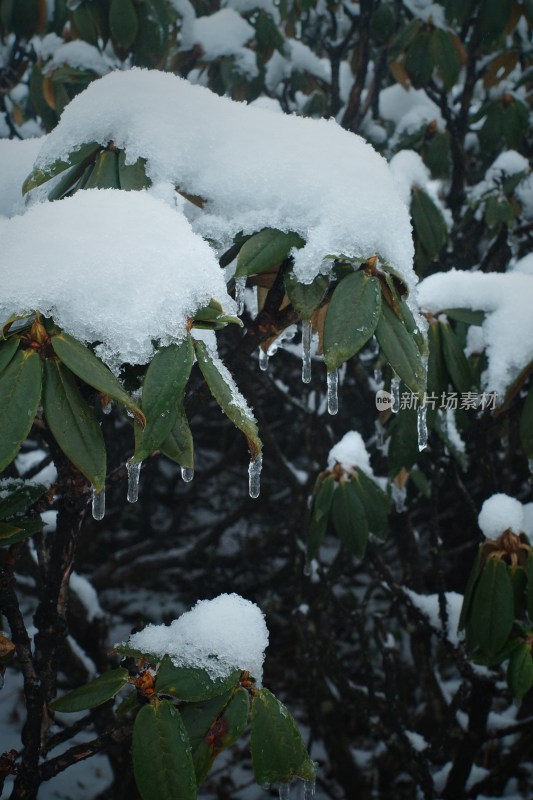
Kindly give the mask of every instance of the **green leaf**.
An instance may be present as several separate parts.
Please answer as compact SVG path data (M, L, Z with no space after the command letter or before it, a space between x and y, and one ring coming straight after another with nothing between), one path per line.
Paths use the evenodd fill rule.
M123 656L138 659L142 659L151 664L157 664L160 658L152 654L143 652L135 648L131 647L126 643L114 645L112 652L117 653Z
M132 461L141 461L160 447L174 429L183 399L186 384L189 378L193 362L193 347L191 338L188 334L180 344L173 344L159 349L148 366L143 383L141 408L146 420L144 431L139 424L135 424L135 450Z
M309 560L315 558L321 545L327 529L330 511L337 482L333 476L329 474L321 483L314 497L311 514L308 536L308 546L307 551Z
M128 670L124 668L117 668L103 674L94 680L49 703L49 707L54 711L65 713L77 712L96 707L113 698L125 685L128 679Z
M375 331L379 344L387 360L393 369L411 391L419 396L424 393L426 386L426 376L419 349L414 339L408 332L404 324L396 315L387 302L382 302L381 309L381 315Z
M2 483L0 494L8 493L4 496L0 497L0 519L26 512L47 490L45 486L41 484L26 482L13 479L8 482Z
M171 432L160 445L161 452L168 458L179 464L182 467L194 469L194 449L192 433L184 410L181 405L178 410L177 419Z
M146 159L142 158L138 158L133 164L126 164L126 152L122 149L118 155L118 167L120 188L125 191L136 190L142 190L151 186L151 181L146 174Z
M472 601L477 583L481 573L482 564L481 557L481 547L477 553L475 561L466 584L458 626L458 631L465 629L470 617L470 613Z
M198 363L201 371L212 394L224 412L238 429L242 431L246 437L251 456L254 461L261 453L262 446L259 436L256 422L251 412L234 383L229 373L219 359L210 352L204 342L194 340L194 347Z
M41 531L43 526L42 520L38 517L34 518L22 517L18 516L0 522L0 547L8 546L23 541L36 533Z
M3 540L7 539L11 540L14 535L23 532L22 528L8 522L0 521L0 545L1 547Z
M187 731L191 745L197 785L200 785L206 778L216 757L220 751L214 748L221 742L217 736L225 726L220 723L220 718L232 695L232 691L198 704L189 703L185 705L181 712L183 722Z
M507 567L513 590L513 598L515 613L515 618L521 618L526 613L527 607L527 577L526 572L521 566L515 565L507 565Z
M220 738L218 746L221 750L230 748L243 734L247 724L250 707L249 696L248 691L243 687L239 687L233 694L229 703L222 714Z
M414 88L422 88L426 86L431 79L434 66L433 56L431 50L431 33L420 29L411 43L407 51L405 58L405 66L412 84Z
M90 189L96 188L101 189L119 189L120 187L118 168L118 158L116 152L109 150L104 150L98 157L90 176L83 188Z
M380 3L372 15L370 26L371 35L378 45L384 44L394 33L396 25L394 12L391 5L387 3Z
M133 765L136 784L142 800L196 800L197 794L195 776L190 744L185 727L178 711L169 701L161 700L143 706L135 719L132 744Z
M495 655L502 649L511 633L515 617L513 597L513 591L506 564L501 560L494 558L488 560L482 570L473 596L471 612L471 641L481 649L484 654Z
M383 490L378 486L376 482L366 475L363 470L358 469L352 478L351 481L363 506L364 511L368 524L369 532L381 539L386 538L388 531L388 515L390 508L390 504L389 499Z
M440 28L435 28L431 35L431 50L434 62L446 89L451 90L458 80L461 64L458 50L454 43L452 34Z
M306 243L298 234L291 232L285 233L276 229L265 228L248 239L242 247L237 258L235 277L244 277L268 272L286 259L293 247L300 248Z
M515 213L510 202L506 198L501 199L493 195L487 199L485 207L484 218L485 222L488 227L496 227L502 225L511 227L515 220Z
M169 694L182 700L193 702L207 700L215 696L225 693L237 683L241 674L240 670L234 670L228 675L222 678L212 679L205 669L182 666L175 666L169 657L165 656L158 669L155 684L155 690L160 693Z
M137 691L132 691L121 701L116 710L116 714L119 718L127 716L130 712L136 710L139 706L139 700L138 696Z
M15 336L0 342L0 373L6 368L16 353L20 343L20 338Z
M106 470L106 451L102 432L93 412L89 407L80 392L73 376L62 363L54 359L48 359L45 363L45 375L43 397L43 408L47 423L60 448L92 485L97 492L101 491L105 484Z
M474 378L469 364L459 341L448 322L441 323L441 331L443 355L451 380L458 392L463 393L469 392L472 388L474 384Z
M360 350L374 333L380 317L381 305L381 293L378 280L362 271L358 271L349 275L340 282L335 289L328 307L324 327L324 360L329 371L337 368Z
M300 317L302 319L307 321L311 319L313 312L318 308L324 297L328 289L330 281L329 276L325 275L319 275L309 284L304 284L298 281L293 272L288 272L284 277L285 289L291 304Z
M85 383L130 409L139 423L144 425L145 421L143 413L129 396L107 366L102 363L90 350L65 332L51 337L51 344L57 356L68 368L72 372Z
M109 28L114 42L122 49L126 51L132 46L138 34L139 24L138 18L132 0L111 0L109 11Z
M442 214L428 194L421 189L415 187L412 192L410 209L415 233L429 259L434 260L439 256L447 238L447 227Z
M161 0L144 0L137 7L139 23L139 32L133 47L133 60L134 66L142 66L152 68L162 65L165 54L168 50L171 39L168 34L169 26L167 11L167 5Z
M466 308L453 308L451 309L444 309L443 314L452 319L470 325L480 326L483 324L486 315L484 311L479 311Z
M417 413L412 409L401 409L391 424L391 434L388 452L389 474L393 477L397 475L403 468L410 470L412 465L416 463L420 455L418 450L417 439Z
M87 169L85 162L82 162L69 168L58 181L50 190L47 196L49 201L59 200L71 190Z
M36 167L26 179L22 187L22 193L25 194L29 191L39 186L70 167L91 158L101 149L101 145L96 142L90 142L81 145L76 149L70 153L67 160L59 159L54 162L50 165L44 168Z
M479 18L479 27L480 39L485 48L491 45L504 34L504 30L511 14L512 8L512 0L482 0L478 14Z
M523 406L520 417L520 438L523 449L528 459L533 458L533 382L530 387Z
M436 321L430 323L428 327L428 342L429 346L428 361L427 384L427 392L440 398L443 392L446 392L448 385L448 377L442 350L442 344L440 332L440 323ZM430 405L427 410L429 424L433 425L438 410Z
M507 680L509 688L514 697L518 699L522 699L530 689L533 684L533 660L530 645L523 643L518 646L512 653L509 660L507 675Z
M261 785L266 783L281 782L286 783L291 781L294 776L305 780L314 780L315 770L313 763L310 759L298 728L292 716L283 704L268 690L264 688L255 693L252 702L251 742L252 762L256 781Z
M35 351L28 349L16 353L0 375L0 473L14 459L30 430L38 408L41 396L42 374L41 359Z
M336 531L343 545L358 558L362 558L365 553L369 534L368 522L363 504L356 490L351 481L341 481L336 488L333 498L331 513L331 518Z

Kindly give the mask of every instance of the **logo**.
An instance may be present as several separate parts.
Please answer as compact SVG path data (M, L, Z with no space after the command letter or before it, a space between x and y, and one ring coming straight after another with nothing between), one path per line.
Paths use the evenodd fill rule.
M382 389L376 392L375 401L376 407L379 411L383 411L391 408L393 404L393 399L392 394Z

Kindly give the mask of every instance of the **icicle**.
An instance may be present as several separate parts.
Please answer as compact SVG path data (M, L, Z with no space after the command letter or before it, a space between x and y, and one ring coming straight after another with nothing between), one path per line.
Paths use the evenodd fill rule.
M328 412L330 415L334 415L338 413L338 372L337 368L327 372L327 396Z
M382 448L384 445L384 433L385 429L378 418L375 422L376 438L376 444L377 448Z
M235 301L237 305L237 313L240 317L244 310L244 293L246 282L246 277L240 277L235 279Z
M127 501L134 504L138 499L139 481L142 461L132 462L130 461L126 463L127 468L128 480L127 497Z
M105 487L98 493L93 486L92 503L92 515L94 519L98 521L103 519L105 512Z
M407 509L405 504L407 492L405 486L400 486L393 482L391 487L392 491L392 497L395 507L396 513L402 513Z
M261 371L265 372L268 370L269 358L268 352L265 352L260 346L259 351L259 366Z
M395 373L391 380L391 384L392 404L391 409L392 413L397 413L400 409L400 379Z
M374 368L374 380L377 386L381 387L383 384L383 380L382 371L380 368L376 368L375 370Z
M311 321L305 319L302 323L302 381L307 384L311 382L311 348L312 328Z
M187 483L191 482L193 480L194 476L194 469L189 467L181 467L181 476L183 481Z
M262 467L262 456L260 453L255 459L250 461L248 470L249 476L249 494L251 498L257 498L260 493L260 479Z
M289 800L291 788L289 783L280 783L279 786L279 796L280 800Z
M315 779L311 780L304 780L304 800L314 800L315 796Z
M424 404L417 409L417 424L418 446L419 452L426 448L428 441L427 416L427 406Z

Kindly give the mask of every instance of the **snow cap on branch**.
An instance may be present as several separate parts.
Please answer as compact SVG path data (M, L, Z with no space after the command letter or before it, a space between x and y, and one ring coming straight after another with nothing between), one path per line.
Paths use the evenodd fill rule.
M503 493L498 493L490 497L483 504L478 519L479 526L486 538L490 539L499 537L503 532L509 529L516 534L523 532L524 528L524 510L521 502Z

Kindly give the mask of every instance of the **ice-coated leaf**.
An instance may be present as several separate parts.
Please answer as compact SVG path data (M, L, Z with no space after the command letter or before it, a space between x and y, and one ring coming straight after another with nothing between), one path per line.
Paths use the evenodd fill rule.
M351 481L341 481L334 492L331 514L332 521L336 531L344 546L360 559L364 556L368 540L369 529L364 507Z
M111 0L109 11L109 25L112 37L115 43L122 49L127 51L133 44L137 36L139 27L139 21L132 0Z
M108 367L101 362L90 350L67 333L63 332L51 337L52 346L56 354L69 370L86 383L131 410L137 420L141 425L145 424L144 415L120 384Z
M398 317L387 302L382 302L381 313L375 332L380 346L387 360L393 369L411 391L420 396L425 390L425 372L419 349L413 337L408 332L404 324Z
M45 485L20 481L3 488L2 495L7 490L7 495L0 497L0 519L26 512L30 506L34 504L46 491Z
M201 371L211 392L224 412L234 424L246 437L251 457L254 461L260 454L262 449L256 422L240 393L238 393L228 372L226 376L223 365L218 365L204 342L194 340L194 347L198 363Z
M204 669L184 666L175 666L169 657L165 656L158 669L155 684L156 691L174 696L187 701L194 702L206 700L218 695L222 695L237 683L241 674L240 670L234 670L224 678L213 679Z
M30 430L38 408L41 396L42 374L41 358L34 350L28 349L23 351L19 350L11 359L9 363L0 375L0 473L15 458L23 442Z
M515 616L513 597L513 591L506 564L501 560L493 558L487 561L483 568L475 589L472 602L470 622L471 634L471 641L479 647L484 654L495 655L502 649L511 633Z
M194 469L194 447L192 434L184 409L180 406L176 420L173 428L167 437L160 445L161 452L168 458L185 468Z
M329 474L321 483L314 497L308 535L308 545L307 550L309 559L315 558L321 545L327 529L330 511L334 493L337 483L333 476Z
M381 293L378 280L362 271L358 271L349 275L339 282L333 293L329 304L324 326L324 359L329 371L337 368L360 350L374 333L380 317L381 305Z
M264 688L256 692L252 701L251 732L251 748L253 769L257 783L261 785L276 782L289 783L295 776L305 780L313 780L315 776L315 769L293 717L282 703L268 690Z
M197 793L195 775L190 744L185 727L178 711L171 703L165 700L156 701L142 707L135 719L132 744L133 765L135 780L142 800L196 800Z
M388 530L388 514L390 506L389 499L383 490L377 485L375 481L368 477L363 470L358 469L352 479L352 483L356 490L358 496L362 503L368 523L369 532L382 539L386 537Z
M533 383L529 389L528 393L523 406L520 418L520 438L523 449L528 459L533 458Z
M20 343L20 339L15 336L0 342L0 373L6 368L16 353Z
M451 380L458 392L465 393L471 390L475 382L470 366L459 341L448 322L442 322L440 325L443 354L447 369L450 376Z
M80 163L94 156L101 147L100 143L94 142L90 142L79 146L80 147L70 153L67 160L59 159L54 162L46 168L35 168L25 181L22 188L22 193L25 194L32 189L37 187L72 166Z
M305 242L299 235L293 232L284 232L270 228L265 228L248 239L242 247L237 258L236 277L245 277L270 271L287 258L293 247L300 248L304 246Z
M291 304L302 320L310 320L315 310L319 306L325 295L328 289L330 280L328 275L319 275L309 284L304 284L298 281L291 271L284 276L285 289Z
M120 188L125 191L136 190L141 190L147 188L151 185L151 181L147 176L145 171L146 161L144 158L140 158L132 164L126 164L126 154L124 150L121 150L118 155L118 164Z
M533 684L533 660L530 645L523 643L514 649L509 659L507 674L507 680L509 688L514 697L521 700L529 690Z
M142 461L161 446L174 429L183 400L185 387L190 375L193 362L193 347L191 338L188 334L179 344L171 344L158 350L149 365L143 383L141 408L146 420L144 429L136 422L135 427L135 451L133 457L133 461Z
M54 699L48 706L54 711L65 713L77 712L98 706L111 699L121 690L128 680L128 670L124 668L117 668L103 674L89 683L70 692L62 697Z
M73 375L62 363L55 359L48 359L45 363L45 369L43 393L43 408L47 423L60 448L99 493L104 486L106 474L106 451L102 432L93 412L82 396Z

